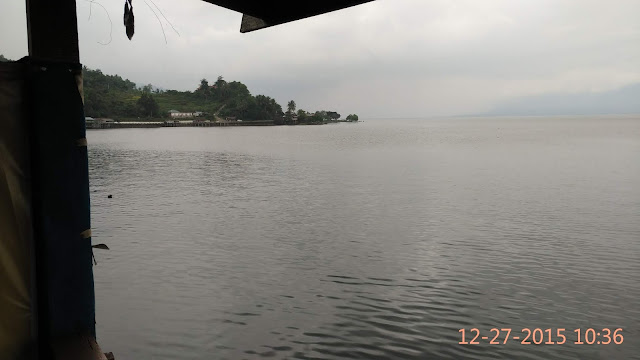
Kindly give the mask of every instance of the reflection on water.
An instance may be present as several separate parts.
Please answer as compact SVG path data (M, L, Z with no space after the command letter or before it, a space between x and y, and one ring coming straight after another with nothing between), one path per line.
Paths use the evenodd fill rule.
M89 132L94 241L108 243L111 251L96 251L97 330L100 344L119 359L241 359L246 358L359 359L630 359L640 354L640 186L640 119L632 117L609 118L393 120L316 127L128 129ZM505 345L460 345L460 329L478 328L486 332L495 328L567 328L567 345L523 345L511 340ZM623 345L575 345L573 328L624 328Z

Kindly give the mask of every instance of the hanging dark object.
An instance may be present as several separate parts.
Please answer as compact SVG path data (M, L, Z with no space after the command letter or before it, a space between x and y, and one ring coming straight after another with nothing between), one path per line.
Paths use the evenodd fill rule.
M92 249L94 248L106 250L109 250L108 246L105 244L98 244L94 245L91 245ZM91 252L91 254L94 265L97 265L97 262L93 253L93 249Z
M124 13L124 23L127 37L131 40L134 34L134 17L132 4L132 0L125 0Z

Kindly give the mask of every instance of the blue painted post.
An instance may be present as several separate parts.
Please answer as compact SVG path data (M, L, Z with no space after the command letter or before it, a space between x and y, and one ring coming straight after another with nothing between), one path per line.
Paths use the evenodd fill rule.
M26 0L29 49L27 84L28 93L32 179L32 199L36 269L37 316L40 358L90 358L85 355L95 350L95 306L92 261L88 166L84 114L81 87L82 82L79 56L75 0Z

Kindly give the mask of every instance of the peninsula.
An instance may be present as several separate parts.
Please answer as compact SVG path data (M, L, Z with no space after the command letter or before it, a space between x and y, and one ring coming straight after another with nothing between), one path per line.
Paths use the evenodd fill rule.
M271 97L263 95L252 95L245 84L237 81L227 82L222 76L218 76L215 82L211 84L207 79L202 79L196 88L192 91L163 90L150 84L140 87L133 82L118 75L107 75L98 69L94 70L83 66L83 87L85 104L84 108L88 128L128 127L124 123L138 123L135 127L170 126L216 126L249 125L290 125L323 124L334 122L358 122L357 114L349 114L343 121L340 114L334 111L320 110L311 112L298 108L294 100L288 101L286 111ZM1 55L0 61L12 61Z
M269 124L278 125L321 124L342 121L357 121L357 115L351 114L344 120L340 120L340 114L334 111L321 110L311 112L297 108L295 101L289 101L286 110L271 97L263 95L252 95L245 84L237 81L228 82L220 75L213 84L204 78L193 91L166 90L155 87L151 84L139 87L133 82L116 75L103 74L100 70L94 70L83 67L85 106L85 113L88 118L108 118L120 122L140 121L178 124L193 123L217 123L241 125L250 125L254 122L263 125Z

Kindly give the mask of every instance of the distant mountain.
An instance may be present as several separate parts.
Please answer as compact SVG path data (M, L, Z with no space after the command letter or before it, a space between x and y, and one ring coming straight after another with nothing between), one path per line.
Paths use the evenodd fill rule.
M610 91L594 93L556 94L549 94L516 98L500 104L488 112L478 115L487 116L510 116L563 115L587 115L610 114L640 114L640 82Z

